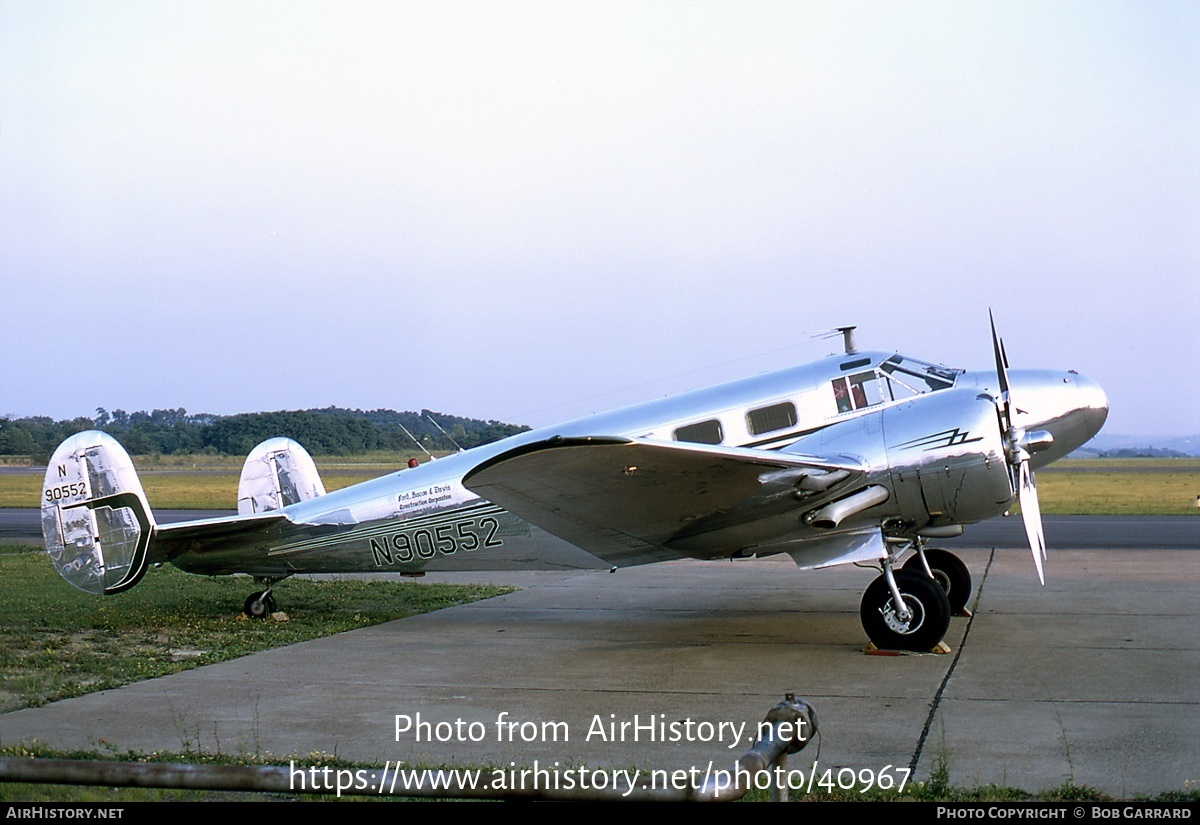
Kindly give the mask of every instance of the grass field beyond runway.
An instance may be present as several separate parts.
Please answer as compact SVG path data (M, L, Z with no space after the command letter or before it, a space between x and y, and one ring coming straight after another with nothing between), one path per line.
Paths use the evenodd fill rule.
M1195 504L1200 493L1200 459L1087 459L1062 461L1039 473L1037 480L1042 513L1054 515L1184 515L1200 513ZM154 457L138 457L134 460L152 509L235 509L240 463L228 458L198 456L196 466ZM372 455L322 458L317 462L328 492L396 471L405 464L394 454ZM42 478L38 473L0 474L0 508L38 508Z

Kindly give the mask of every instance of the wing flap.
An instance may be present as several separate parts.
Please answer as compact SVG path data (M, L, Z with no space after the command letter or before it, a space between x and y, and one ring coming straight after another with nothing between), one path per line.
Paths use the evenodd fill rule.
M686 556L712 558L767 541L797 527L796 513L860 478L864 469L858 464L749 449L609 437L557 438L526 445L494 457L466 475L464 486L543 529L613 564L626 565ZM835 478L809 497L802 506L797 497L807 479Z

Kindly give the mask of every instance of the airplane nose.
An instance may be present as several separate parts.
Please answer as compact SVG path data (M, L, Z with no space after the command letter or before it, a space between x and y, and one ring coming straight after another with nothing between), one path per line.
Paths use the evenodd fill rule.
M1040 467L1057 460L1082 446L1096 435L1105 423L1108 413L1108 400L1102 388L1093 380L1074 372L1027 370L1009 372L1014 404L1018 412L1017 425L1028 432L1044 430L1052 435L1053 443L1034 452L1034 467Z
M1082 414L1088 440L1099 432L1106 420L1108 413L1108 400L1104 391L1097 383L1082 375L1074 375L1077 393L1078 408Z

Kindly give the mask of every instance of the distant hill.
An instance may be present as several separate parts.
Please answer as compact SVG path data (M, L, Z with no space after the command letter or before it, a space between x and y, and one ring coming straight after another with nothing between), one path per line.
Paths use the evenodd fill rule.
M37 463L44 463L59 443L71 434L90 429L100 429L117 438L131 454L193 454L244 455L258 443L270 437L285 436L298 440L312 455L337 455L381 450L398 451L415 447L404 428L428 450L454 450L456 444L464 449L495 441L530 428L492 420L486 421L430 411L353 410L331 407L322 409L254 413L220 416L205 413L189 414L184 408L134 412L97 410L95 417L56 421L44 416L16 419L0 418L0 455L28 455Z
M1109 434L1102 433L1071 454L1074 457L1195 457L1200 456L1200 435L1184 436L1157 436Z

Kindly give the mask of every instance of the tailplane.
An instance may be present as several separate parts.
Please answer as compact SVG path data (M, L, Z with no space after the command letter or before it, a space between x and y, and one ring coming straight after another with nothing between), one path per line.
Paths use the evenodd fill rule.
M139 581L150 563L150 546L155 528L155 522L129 455L115 439L99 430L76 433L61 444L50 459L43 486L41 506L42 531L46 550L60 575L71 584L85 592L110 595L124 591Z

